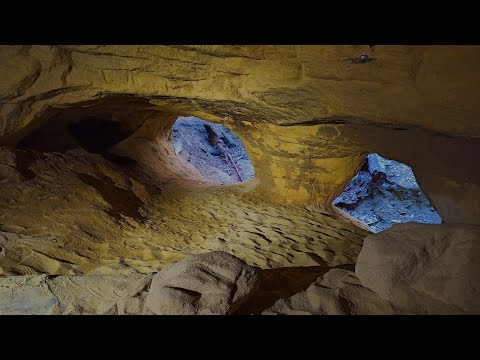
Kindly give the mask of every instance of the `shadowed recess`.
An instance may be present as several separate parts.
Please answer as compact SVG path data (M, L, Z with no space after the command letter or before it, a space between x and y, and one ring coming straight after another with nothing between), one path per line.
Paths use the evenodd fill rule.
M84 173L77 173L78 176L82 182L96 189L105 201L111 205L112 209L106 210L108 214L118 220L122 220L122 215L130 217L140 222L144 222L145 218L140 214L139 209L144 203L135 195L133 191L124 189L117 187L111 179L105 176L103 176L99 179Z
M237 315L260 314L265 310L272 306L277 300L288 298L297 293L304 291L320 277L324 275L331 269L337 268L354 271L354 265L347 264L334 267L324 266L294 267L290 267L271 269L258 269L260 273L260 284L259 288L252 297L247 300L236 312Z

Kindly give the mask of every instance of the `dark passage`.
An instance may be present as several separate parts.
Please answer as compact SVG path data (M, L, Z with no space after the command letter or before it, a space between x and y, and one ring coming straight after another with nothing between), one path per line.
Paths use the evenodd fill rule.
M179 117L175 123L172 130L172 142L176 155L189 162L206 178L215 182L224 184L241 182L255 177L253 166L243 145L240 139L227 128L223 125L211 123L195 117Z
M332 204L366 224L375 232L386 230L396 223L415 222L419 223L438 224L442 222L440 217L421 190L410 167L401 163L383 158L377 154L370 154L366 159L364 165L356 176L349 184L342 194L335 199Z
M68 130L82 148L93 153L103 153L109 148L128 137L132 134L123 123L110 121L94 118L88 118L72 124L68 126Z
M55 152L62 153L80 147L89 152L93 153L104 154L109 148L133 134L133 130L122 122L94 117L84 117L70 123L55 119L30 134L20 141L19 147L42 152Z

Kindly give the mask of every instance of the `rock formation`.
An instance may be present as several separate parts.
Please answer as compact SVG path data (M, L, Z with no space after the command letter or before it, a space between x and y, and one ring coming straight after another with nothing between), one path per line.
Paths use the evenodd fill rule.
M268 315L282 314L283 315L388 315L395 314L392 304L381 298L374 292L367 288L363 287L361 283L352 272L340 269L333 269L310 286L306 291L298 293L287 299L280 299L270 308L264 311L263 314Z
M480 153L480 132L478 92L480 85L480 46L376 46L374 54L369 46L40 46L0 46L0 275L10 289L18 285L10 276L25 276L25 293L42 292L30 306L40 312L53 307L77 313L80 307L101 313L146 311L143 297L128 303L125 299L141 289L149 276L188 256L220 250L264 271L289 267L325 267L354 266L368 230L349 223L331 209L331 204L358 171L369 152L411 165L419 185L450 230L459 224L480 225L480 171L476 154ZM227 126L241 138L255 169L255 178L241 184L221 186L206 181L192 165L176 156L171 140L171 129L178 116L194 116ZM59 289L82 275L123 277L138 276L131 287L117 283L101 288L100 294L121 291L120 299L108 296L104 307L93 309L68 296L52 298L46 288ZM456 299L423 285L420 292L466 311L477 311L477 298ZM370 280L357 273L362 284L385 298L390 292L372 275ZM460 268L466 280L473 268ZM419 285L409 278L402 288ZM403 254L408 263L413 255L406 250ZM464 235L454 230L447 238ZM425 236L444 236L428 230ZM342 288L341 279L331 289ZM352 311L363 312L363 308L352 307ZM61 276L46 279L43 274ZM368 53L368 61L358 58ZM22 303L13 308L21 312Z
M259 190L282 202L299 203L312 200L328 205L353 176L368 151L411 165L421 184L444 220L478 223L480 207L473 199L479 197L480 175L476 163L469 154L478 152L480 127L476 119L479 104L476 98L480 76L477 64L480 57L480 46L377 46L372 62L356 63L351 60L372 50L367 46L3 46L0 50L2 107L0 111L0 134L11 138L3 142L13 144L20 136L48 122L57 113L79 106L95 107L102 99L115 99L123 103L143 98L150 112L157 112L157 122L162 121L161 110L178 114L189 114L230 126L244 141L260 181ZM119 105L110 112L110 118L121 117Z
M164 269L153 278L147 298L147 306L154 313L160 315L178 314L185 315L203 315L214 314L219 315L232 314L256 289L258 285L258 275L255 269L249 266L244 262L224 252L216 251L208 253L189 257Z
M438 224L442 221L419 187L413 173L409 167L395 161L382 158L376 154L369 154L362 168L345 189L332 203L338 210L356 218L368 226L374 232L386 230L396 223L416 222L422 223Z
M368 236L365 240L357 262L355 272L362 284L379 294L384 299L390 301L400 308L413 313L471 313L480 314L480 243L480 227L473 225L432 225L407 223L395 225L387 231Z

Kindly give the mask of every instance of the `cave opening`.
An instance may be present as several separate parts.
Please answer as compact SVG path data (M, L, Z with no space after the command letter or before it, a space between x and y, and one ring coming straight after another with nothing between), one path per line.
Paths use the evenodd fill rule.
M443 221L420 188L410 167L397 161L386 159L375 153L367 156L359 172L350 182L341 194L333 200L332 205L365 224L375 233L386 230L396 223L403 223L412 222L428 224L439 224Z
M105 152L111 147L130 136L132 132L128 130L124 124L120 122L116 122L95 118L86 118L81 121L71 124L67 128L71 136L77 141L80 146L89 152L101 154Z
M154 186L175 181L189 187L205 184L225 185L239 183L256 177L254 168L241 139L224 125L210 122L191 116L180 116L171 110L167 111L149 103L148 99L124 97L109 97L75 104L67 108L53 108L46 111L13 142L19 150L17 158L38 154L53 153L67 154L71 151L82 150L87 153L100 155L131 175L144 180ZM25 161L26 172L34 159ZM25 178L33 178L33 175L26 174Z
M32 150L44 153L65 153L70 150L81 148L87 152L104 155L112 147L132 135L141 125L145 120L146 113L142 99L116 98L105 98L107 99L95 100L76 104L63 109L56 108L48 109L30 125L26 127L25 132L17 142L17 148Z
M240 138L225 126L209 122L193 116L186 117L180 116L175 122L172 129L172 145L176 156L190 163L200 172L203 177L213 182L223 184L229 184L242 182L255 177L253 165L243 144Z

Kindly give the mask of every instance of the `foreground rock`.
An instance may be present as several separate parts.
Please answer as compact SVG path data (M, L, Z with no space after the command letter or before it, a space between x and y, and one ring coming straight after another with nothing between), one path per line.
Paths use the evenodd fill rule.
M381 233L367 236L357 262L355 272L362 284L379 294L382 298L390 301L407 312L421 314L433 314L480 313L480 226L455 224L429 225L409 223L394 225L391 229Z
M39 276L28 276L6 277L0 277L0 315L33 315L52 314L58 303L57 299L50 290L47 284L47 275L41 275Z
M162 270L154 277L146 300L148 308L156 314L231 314L257 289L259 277L255 269L236 257L220 251L212 252L188 257Z
M360 282L353 272L341 269L332 269L324 276L319 278L307 290L296 294L288 299L282 299L278 301L270 308L261 313L267 315L279 314L290 315L351 315L382 314L394 314L394 310L392 306L389 302L382 299L372 291L362 286Z
M93 314L97 315L114 314L152 314L144 306L146 293L145 291L153 276L141 274L131 274L126 276L122 275L110 276L59 276L50 278L46 275L39 275L0 277L0 315L48 315L57 314L70 315Z
M256 290L259 280L257 270L236 257L220 251L190 256L156 274L139 274L100 276L54 276L40 275L0 277L0 314L34 314L38 315L51 314L143 314L231 314Z
M131 274L127 276L59 276L48 280L48 285L58 300L58 306L53 313L58 314L97 314L101 315L112 314L145 314L149 313L145 306L146 289L150 283L153 276L152 274Z

